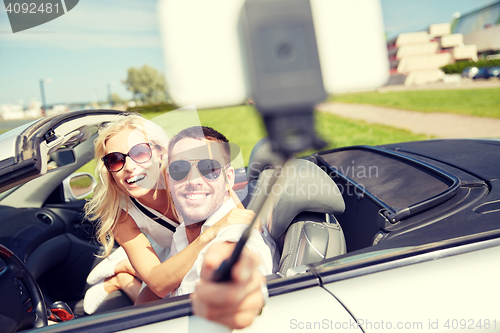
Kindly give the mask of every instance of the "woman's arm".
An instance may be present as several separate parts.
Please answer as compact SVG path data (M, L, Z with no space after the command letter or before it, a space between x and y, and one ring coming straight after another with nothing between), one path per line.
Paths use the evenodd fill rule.
M131 216L127 214L123 222L118 222L113 233L116 240L125 250L129 259L139 278L159 297L164 297L180 285L184 277L192 267L198 256L199 252L215 238L219 230L227 226L234 224L249 224L255 215L253 211L234 208L226 216L204 232L179 253L162 263L156 254L153 248L146 237L140 230Z
M145 235L141 233L134 220L127 214L125 220L117 224L114 231L115 240L124 248L133 267L136 271L140 279L148 285L153 292L160 297L164 297L180 285L181 281L193 265L199 253L213 238L210 233L204 234L196 239L187 247L181 252L162 263L161 262Z

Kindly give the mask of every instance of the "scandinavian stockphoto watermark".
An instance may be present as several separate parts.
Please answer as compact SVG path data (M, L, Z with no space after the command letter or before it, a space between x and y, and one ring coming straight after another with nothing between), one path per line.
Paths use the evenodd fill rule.
M350 196L355 195L359 197L364 195L365 189L362 180L369 178L379 178L378 166L368 166L370 167L360 166L356 167L356 171L338 170L344 174L348 172L357 172L356 178L360 181L355 185L349 182L345 183L338 183L333 187L331 179L337 175L336 171L325 167L311 168L305 165L297 166L288 164L284 166L279 166L273 169L278 180L273 186L261 187L257 186L254 190L254 194L258 195L263 192L267 195L272 194L276 196L284 195L288 196L299 195L309 200L317 196L333 195L337 194ZM262 165L259 161L248 164L248 169L257 174L263 171ZM287 181L279 181L281 177Z
M79 0L3 0L13 33L23 31L43 24L53 20L65 14L74 8L78 4Z

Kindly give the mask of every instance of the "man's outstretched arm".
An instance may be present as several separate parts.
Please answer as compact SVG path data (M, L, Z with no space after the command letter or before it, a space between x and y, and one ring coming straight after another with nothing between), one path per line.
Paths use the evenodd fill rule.
M264 296L261 290L262 283L265 283L265 279L258 269L260 261L259 256L246 248L243 251L238 262L234 266L231 273L232 281L221 283L216 283L212 281L212 277L213 273L225 259L229 258L236 244L225 242L211 245L205 255L201 272L200 281L196 288L195 292L190 295L192 301L193 311L196 315L221 323L232 329L240 329L249 326L257 315L259 315L264 305Z

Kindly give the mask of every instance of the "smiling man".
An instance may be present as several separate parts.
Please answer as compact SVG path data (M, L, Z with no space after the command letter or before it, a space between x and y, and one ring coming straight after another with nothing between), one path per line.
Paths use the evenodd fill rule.
M235 172L231 164L230 146L227 139L220 133L209 127L191 127L180 132L170 141L168 149L169 163L168 174L168 183L175 206L181 218L182 223L174 234L171 256L181 251L209 227L218 221L231 211L236 209L240 218L249 218L253 217L253 212L236 208L236 205L231 197L230 190L234 183ZM172 292L171 296L192 293L199 279L205 253L208 248L212 243L230 242L237 242L246 228L244 224L234 224L219 231L216 237L199 255L192 268L185 277L178 289ZM257 254L260 259L259 271L265 276L272 273L273 262L270 249L261 234L255 229L247 244L247 248Z
M181 215L186 228L187 237L190 242L199 235L203 222L225 203L227 203L230 196L229 190L234 184L234 170L230 163L230 148L226 138L221 134L208 127L191 127L181 132L170 141L169 148L169 186L176 208ZM234 202L229 201L229 206Z

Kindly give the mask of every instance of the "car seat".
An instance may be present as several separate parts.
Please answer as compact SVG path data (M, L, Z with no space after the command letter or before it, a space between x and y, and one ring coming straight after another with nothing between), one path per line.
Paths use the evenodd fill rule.
M251 152L247 169L247 185L248 193L246 197L242 200L242 204L247 207L253 196L256 184L260 175L263 170L277 167L284 164L285 160L275 153L273 152L271 142L267 137L257 142Z
M267 227L271 236L276 242L281 254L278 272L285 276L290 273L288 269L346 253L345 239L340 225L335 218L334 214L340 214L346 209L341 193L333 180L315 164L306 160L294 159L289 161L281 168L269 169L262 171L255 186L251 200L246 208L256 210L259 202L269 196L259 215L263 224ZM273 187L269 185L275 170L277 179Z

